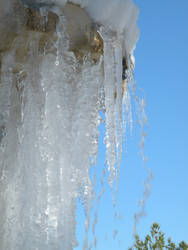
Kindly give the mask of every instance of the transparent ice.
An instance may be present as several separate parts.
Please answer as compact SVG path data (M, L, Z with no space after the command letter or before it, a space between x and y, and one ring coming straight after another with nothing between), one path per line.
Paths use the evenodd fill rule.
M91 159L97 159L100 117L99 113L101 109L105 112L106 134L105 138L106 150L106 157L109 173L109 184L112 188L118 176L122 150L122 127L127 121L122 121L122 105L128 113L131 108L127 81L122 89L122 60L125 55L130 61L130 56L135 45L135 38L130 47L130 41L128 35L131 31L127 30L126 36L122 31L116 31L105 21L98 30L104 42L104 53L97 62L93 62L90 53L86 53L82 64L76 57L73 52L69 51L69 39L66 33L66 20L54 9L59 16L59 22L57 26L57 34L58 38L55 45L56 53L42 53L39 49L39 34L34 32L28 35L28 42L29 58L23 62L16 62L16 51L22 42L22 38L18 37L9 51L1 53L0 96L0 223L0 250L70 250L77 246L77 241L75 237L76 223L75 213L77 199L81 198L85 210L89 211L90 201L94 199L94 185L90 178ZM94 11L93 17L98 18ZM129 46L125 47L126 39ZM89 248L86 241L85 249ZM88 7L91 13L93 7Z

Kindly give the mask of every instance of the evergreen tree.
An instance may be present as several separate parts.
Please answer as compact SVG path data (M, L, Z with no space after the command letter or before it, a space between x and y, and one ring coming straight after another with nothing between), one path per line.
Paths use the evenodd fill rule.
M137 234L135 237L135 242L133 246L134 247L129 248L129 250L135 250L133 249L142 250L151 250L149 249L158 250L168 249L171 250L188 250L188 244L183 241L181 241L176 247L176 244L170 239L172 238L165 239L165 235L160 229L160 227L158 223L153 223L151 227L151 229L150 234L146 235L144 240L141 240L139 236Z

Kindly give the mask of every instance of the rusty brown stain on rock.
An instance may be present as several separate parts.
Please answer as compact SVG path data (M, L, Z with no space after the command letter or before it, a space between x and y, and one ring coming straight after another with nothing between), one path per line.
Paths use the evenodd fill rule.
M40 11L36 10L27 9L27 16L26 29L29 30L35 31L49 33L47 32L52 32L52 33L56 31L56 26L58 22L58 16L54 13L49 11L47 17L43 16L41 16Z

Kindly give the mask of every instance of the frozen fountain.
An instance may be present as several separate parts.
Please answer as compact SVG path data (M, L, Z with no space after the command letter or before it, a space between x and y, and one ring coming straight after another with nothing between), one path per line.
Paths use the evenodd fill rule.
M90 166L97 161L99 126L101 119L99 111L105 112L106 133L106 157L109 173L109 185L113 188L113 183L117 179L122 151L122 124L128 121L122 121L122 109L126 112L130 112L130 103L129 90L134 64L133 53L138 36L138 31L136 22L138 11L131 0L98 0L94 1L80 0L69 1L63 0L11 0L7 1L2 0L0 4L0 215L0 250L72 250L77 244L75 236L76 222L75 217L76 201L79 197L83 202L84 209L88 211L90 202L94 197L94 185L90 178ZM88 249L87 243L83 249Z

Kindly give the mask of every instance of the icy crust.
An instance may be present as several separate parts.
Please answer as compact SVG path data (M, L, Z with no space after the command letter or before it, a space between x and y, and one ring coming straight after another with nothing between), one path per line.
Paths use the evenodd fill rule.
M27 6L31 8L38 9L41 7L51 8L56 7L63 7L67 2L79 5L86 10L86 11L93 20L94 23L104 26L119 34L122 34L123 38L123 42L124 50L127 54L132 54L135 48L137 40L138 40L139 32L137 25L138 9L136 5L134 4L133 0L94 0L96 1L90 0L20 0L27 8ZM2 0L0 7L4 8L8 13L8 7L11 11L12 6L11 2L16 2L16 0L8 1Z
M75 4L78 4L87 11L89 15L93 20L96 24L100 24L106 28L118 33L122 35L123 48L123 52L129 54L133 54L139 34L137 23L138 13L139 12L137 7L132 0L94 0L96 1L90 0L72 0L66 2L71 2ZM54 4L55 3L62 6L65 4L65 0L54 0Z
M72 0L66 2L71 2L75 4L78 4L87 11L89 15L93 20L97 24L101 25L108 29L110 29L115 32L122 35L122 38L124 54L132 54L135 48L137 40L138 40L139 32L137 25L138 12L139 12L137 7L132 0L94 0L96 1L90 0ZM54 0L53 2L59 5L64 5L66 0Z

